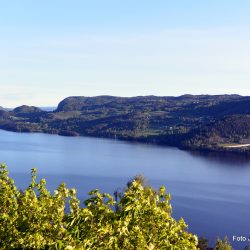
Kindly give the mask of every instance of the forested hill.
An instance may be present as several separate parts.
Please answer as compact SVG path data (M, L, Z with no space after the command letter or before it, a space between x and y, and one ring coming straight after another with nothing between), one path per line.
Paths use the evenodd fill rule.
M245 97L237 95L184 95L179 97L165 96L160 97L156 96L118 97L112 96L82 97L69 97L60 102L55 111L45 111L36 107L26 106L17 107L13 110L0 109L0 128L13 131L26 132L41 132L72 136L83 135L149 142L176 146L184 148L219 150L227 150L248 153L249 149L248 144L250 137L250 97Z

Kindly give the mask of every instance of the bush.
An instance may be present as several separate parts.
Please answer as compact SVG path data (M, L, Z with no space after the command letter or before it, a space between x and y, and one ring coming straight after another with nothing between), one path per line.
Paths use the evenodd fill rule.
M85 206L80 208L80 201L76 198L76 189L68 189L65 184L61 184L52 195L47 189L45 180L36 181L36 170L32 168L32 177L30 185L23 191L18 190L13 181L8 175L8 171L5 165L1 165L0 172L0 249L122 249L126 250L135 249L185 249L189 250L193 249L197 249L197 237L187 231L187 227L183 219L176 221L171 215L170 195L166 193L164 186L157 191L149 187L145 187L138 178L131 182L117 201L111 195L94 190L89 193L90 197L84 202ZM66 206L70 206L67 213Z
M214 250L233 250L233 249L230 243L229 242L227 237L226 236L223 240L219 238L217 240L215 245Z

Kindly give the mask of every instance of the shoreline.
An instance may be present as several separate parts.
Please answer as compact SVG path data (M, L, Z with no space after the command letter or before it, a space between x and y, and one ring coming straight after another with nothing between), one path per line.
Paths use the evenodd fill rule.
M246 156L250 158L250 150L246 150L242 151L241 149L246 149L250 148L250 145L250 144L243 144L245 145L249 145L249 146L240 147L242 146L214 147L209 147L209 145L202 147L195 147L177 144L170 143L166 143L162 141L158 140L158 141L154 138L150 140L150 138L144 138L122 137L100 136L88 134L84 135L73 133L62 133L62 131L20 131L2 128L0 128L1 130L6 131L17 133L25 133L29 134L34 133L52 135L56 135L66 137L87 137L104 139L117 140L130 142L134 143L138 143L146 145L156 145L166 147L171 147L176 148L180 150L192 152L217 153L222 155L229 154L231 155Z

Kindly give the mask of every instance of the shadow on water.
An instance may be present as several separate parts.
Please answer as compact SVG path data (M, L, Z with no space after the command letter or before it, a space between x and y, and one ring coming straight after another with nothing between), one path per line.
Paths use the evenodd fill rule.
M210 162L214 162L219 164L223 166L238 167L236 168L243 167L250 167L250 156L248 155L243 155L227 152L218 152L200 151L188 151L189 154L196 157L201 158L206 161Z

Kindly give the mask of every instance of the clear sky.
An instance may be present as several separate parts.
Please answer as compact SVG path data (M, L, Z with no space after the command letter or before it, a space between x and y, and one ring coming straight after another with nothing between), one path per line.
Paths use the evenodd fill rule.
M54 106L63 98L74 95L90 96L106 94L124 96L147 95L179 95L188 93L195 94L212 94L235 93L245 95L250 95L250 0L211 0L207 1L195 0L88 0L0 0L0 106L14 107L23 104L43 106Z

